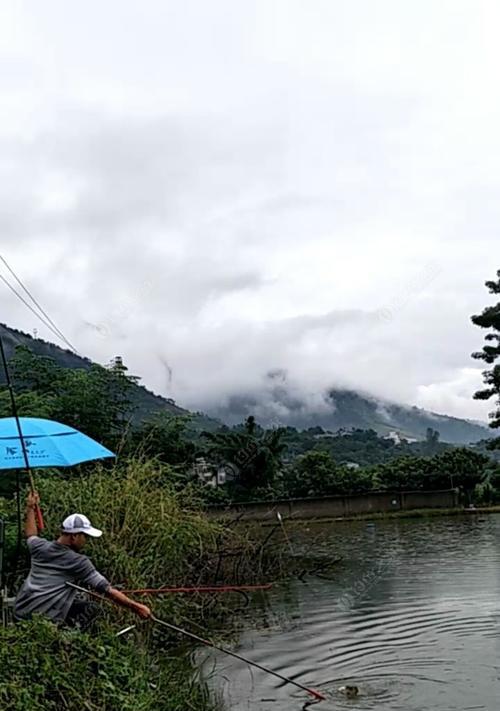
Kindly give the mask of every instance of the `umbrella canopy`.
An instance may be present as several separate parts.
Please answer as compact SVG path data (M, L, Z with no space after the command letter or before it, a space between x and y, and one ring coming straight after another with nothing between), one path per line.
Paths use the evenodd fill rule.
M19 419L30 467L59 467L75 465L85 461L110 457L115 457L114 453L84 434L69 426L50 420L25 417ZM12 469L25 468L25 462L15 418L0 418L0 469Z

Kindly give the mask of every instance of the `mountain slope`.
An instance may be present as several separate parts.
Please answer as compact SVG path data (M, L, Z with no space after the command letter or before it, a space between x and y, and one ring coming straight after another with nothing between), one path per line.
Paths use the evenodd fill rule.
M8 360L13 354L16 346L20 345L28 347L34 354L53 358L59 366L67 368L81 368L88 369L92 363L89 359L81 357L72 352L40 339L34 339L29 335L0 323L0 333ZM144 386L138 385L132 388L132 401L136 409L134 413L134 421L140 421L160 411L165 411L175 415L186 415L191 413L176 405L174 401L157 395L148 390ZM5 382L5 375L0 367L0 383Z
M394 431L407 438L421 440L425 439L427 428L440 431L442 441L458 444L467 444L491 437L491 430L486 426L457 418L437 414L421 409L384 401L352 390L330 389L318 397L307 399L291 390L286 383L272 386L258 394L241 394L231 397L225 406L208 409L209 414L231 425L239 422L252 413L262 426L278 426L287 425L302 429L318 426L334 432L340 429L372 429L384 436Z

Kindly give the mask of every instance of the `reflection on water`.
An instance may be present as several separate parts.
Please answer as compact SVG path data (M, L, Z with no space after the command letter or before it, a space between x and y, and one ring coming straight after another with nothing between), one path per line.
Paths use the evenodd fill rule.
M372 523L364 522L312 526L301 540L296 534L292 543L297 553L307 551L314 540L314 555L345 556L330 573L331 579L312 577L277 587L255 604L236 651L326 694L328 699L312 709L370 709L412 711L467 711L478 710L497 711L500 707L500 515L420 520L396 520ZM254 709L285 711L301 709L307 695L235 660L220 655L216 657L217 685L231 711ZM357 699L347 699L336 690L343 684L355 684L361 689Z

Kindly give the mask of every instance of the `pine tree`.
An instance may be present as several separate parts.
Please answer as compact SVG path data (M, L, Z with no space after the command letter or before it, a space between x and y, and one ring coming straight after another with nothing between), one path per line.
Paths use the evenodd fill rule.
M480 359L493 366L491 369L483 372L483 378L486 388L475 393L474 399L487 400L493 397L496 398L495 410L490 413L490 428L500 428L500 301L496 304L485 308L481 314L472 316L472 322L479 327L491 330L485 337L485 342L482 351L472 353L473 358ZM497 281L487 281L485 284L491 294L500 295L500 270L497 270ZM500 438L497 438L490 443L490 448L500 448Z

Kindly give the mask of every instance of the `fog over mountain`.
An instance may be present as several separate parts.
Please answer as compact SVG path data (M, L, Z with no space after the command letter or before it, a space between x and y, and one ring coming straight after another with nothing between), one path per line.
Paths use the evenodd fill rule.
M191 421L196 430L215 429L223 424L232 425L239 424L250 415L254 415L262 426L270 428L289 425L301 429L320 426L333 431L356 428L373 429L383 436L393 432L412 439L424 439L428 426L438 430L443 441L455 443L468 443L491 437L491 430L474 423L384 401L363 393L347 390L323 389L306 394L289 379L285 371L277 369L267 373L262 380L260 388L244 393L235 391L231 396L219 400L216 406L207 408L206 415L194 408L197 414ZM92 364L89 359L81 357L70 351L0 323L0 333L8 359L13 355L17 346L27 347L37 355L53 358L59 365L68 368L88 368ZM132 401L135 408L133 419L136 425L161 410L175 416L184 416L189 414L183 403L155 394L142 385L132 387ZM4 376L0 371L0 382L4 382Z
M334 432L340 429L373 429L383 436L392 433L411 439L425 439L427 427L439 431L442 440L453 443L466 443L473 442L493 436L491 431L481 424L387 401L368 394L352 390L327 388L304 395L301 389L293 386L283 371L273 371L267 374L263 387L252 392L232 394L224 403L208 409L208 413L230 425L240 423L249 415L254 415L259 423L266 427L293 426L300 429L319 426Z

